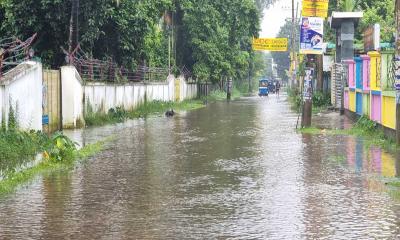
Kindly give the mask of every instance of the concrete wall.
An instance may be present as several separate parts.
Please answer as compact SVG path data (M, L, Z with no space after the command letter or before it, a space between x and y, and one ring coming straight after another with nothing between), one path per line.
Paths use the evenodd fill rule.
M388 128L395 129L396 129L396 109L395 96L395 92L393 91L391 92L384 92L382 98L382 125Z
M192 99L197 97L197 84L187 84L183 77L179 77L180 83L180 92L181 96L180 99L181 101L187 99Z
M0 80L0 121L4 120L7 125L8 121L10 104L17 113L17 119L19 127L24 130L42 130L42 65L39 63L30 61L19 65L4 75Z
M183 77L177 79L180 84L180 88L175 89L175 77L171 75L167 78L165 82L157 83L114 84L100 83L92 83L84 84L75 67L71 66L65 66L61 68L61 85L62 93L61 106L62 124L63 128L76 128L84 126L84 109L88 102L92 106L94 111L100 111L107 112L110 108L123 107L127 110L131 110L135 108L146 101L175 101L175 96L179 96L179 101L197 97L197 84L187 84ZM20 128L26 130L42 130L43 102L43 83L43 73L42 64L35 62L26 62L19 65L4 75L0 80L0 122L4 119L6 125L8 122L10 104L17 113L17 120Z
M174 101L178 95L180 101L197 97L197 84L187 84L182 76L176 79L173 75L168 76L165 82L153 83L131 83L123 84L101 83L89 83L83 84L75 68L70 66L61 68L62 86L62 106L63 124L64 128L74 128L79 127L82 123L85 108L90 106L94 112L102 112L107 113L109 109L117 107L122 107L126 110L132 110L146 101L165 101L163 102ZM175 88L175 81L179 81L179 89Z
M84 95L83 84L82 80L74 66L65 66L61 68L61 74L62 96L62 122L63 128L75 128L79 127L84 126L83 109L83 103Z
M127 110L131 110L142 104L146 101L165 101L163 102L173 101L178 94L180 100L191 99L195 98L197 95L197 84L187 84L183 78L177 78L180 83L180 88L179 93L175 92L175 76L170 75L165 82L157 83L139 83L131 84L133 83L121 84L99 83L88 83L84 86L85 104L89 104L95 112L100 111L106 113L110 108L121 107Z

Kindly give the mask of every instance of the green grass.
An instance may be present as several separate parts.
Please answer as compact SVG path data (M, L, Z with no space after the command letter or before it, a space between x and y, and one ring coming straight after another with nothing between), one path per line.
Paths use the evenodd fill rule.
M214 90L216 91L212 91L207 97L204 97L204 100L211 101L222 101L227 99L227 94L225 91L219 90ZM232 94L231 95L231 99L237 99L243 96L244 94L237 89L238 88L233 88Z
M181 102L167 102L157 101L147 102L141 105L135 109L130 111L126 111L121 107L113 108L108 111L108 113L96 112L92 111L92 107L90 105L86 106L87 110L85 117L85 122L87 127L96 126L100 126L108 124L120 123L125 121L129 119L144 118L153 115L163 115L167 110L172 109L175 111L185 111L192 110L204 107L204 102L209 100L209 102L226 100L226 92L218 90L211 92L208 96L201 99L190 100L186 100ZM238 90L239 89L234 88L232 94L232 99L237 99L244 95Z
M387 185L395 187L400 188L400 180L396 180L398 181L388 182Z
M398 148L393 140L394 139L389 139L385 136L383 131L377 127L377 123L370 120L366 117L361 117L354 125L351 129L320 129L315 127L305 128L298 130L300 133L309 134L315 134L338 135L348 135L362 137L365 139L365 143L371 145L379 146L385 149L393 150Z
M71 169L74 165L76 161L83 161L89 157L94 155L99 152L103 149L105 144L113 139L112 137L106 139L93 144L88 145L81 149L74 152L74 157L65 161L54 161L44 158L42 162L37 165L19 172L12 172L8 174L6 178L0 181L0 196L8 194L13 192L20 186L28 183L35 179L37 176L57 171L67 170Z
M11 171L17 167L31 160L37 153L45 150L46 146L48 146L49 138L43 133L34 131L26 132L13 129L8 130L2 129L0 132L0 171L4 173L5 172Z
M140 106L136 109L133 111L128 112L128 118L133 118L146 117L150 115L155 115L164 114L167 110L172 109L175 111L186 111L201 108L205 106L201 100L184 100L186 101L178 102L162 102L158 101L148 102Z
M159 101L147 102L141 105L135 109L131 111L125 111L122 107L118 107L114 109L110 109L107 113L88 111L85 115L85 120L86 126L99 126L108 124L119 123L126 121L128 119L133 119L137 118L146 117L150 115L155 115L164 114L167 110L172 109L176 111L182 111L191 110L203 107L205 106L201 100L186 100L181 102L165 102ZM90 109L90 107L87 108Z

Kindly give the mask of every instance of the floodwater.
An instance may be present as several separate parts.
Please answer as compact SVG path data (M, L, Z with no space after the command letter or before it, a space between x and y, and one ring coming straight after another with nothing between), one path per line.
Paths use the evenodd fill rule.
M297 134L294 130L298 116L290 110L284 96L278 99L273 95L268 98L245 98L238 101L209 104L206 108L179 114L173 118L157 117L111 126L71 133L84 143L92 142L99 138L113 135L117 138L108 144L105 150L69 172L60 172L39 177L32 183L7 196L0 199L0 239L400 239L400 192L385 185L386 180L400 175L400 164L398 155L367 144L361 139L353 137ZM319 117L316 122L326 127L338 124L344 127L349 126L349 121L334 114Z

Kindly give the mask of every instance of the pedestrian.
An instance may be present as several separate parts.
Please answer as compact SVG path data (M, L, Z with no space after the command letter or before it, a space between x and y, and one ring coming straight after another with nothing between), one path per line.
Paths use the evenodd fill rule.
M281 88L279 80L277 83L276 81L276 92L277 96L279 96L280 86Z

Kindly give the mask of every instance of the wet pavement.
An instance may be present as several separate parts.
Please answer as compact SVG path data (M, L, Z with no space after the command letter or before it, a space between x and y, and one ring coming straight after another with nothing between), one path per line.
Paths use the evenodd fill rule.
M177 115L173 118L157 117L111 126L70 133L80 142L87 143L115 134L116 138L105 150L69 172L60 172L39 177L32 183L20 189L15 193L0 199L0 239L400 239L400 192L385 186L385 179L400 176L400 164L398 155L367 144L360 138L345 136L301 135L294 130L298 116L290 110L284 95L278 100L274 95L267 98L246 98L229 103L222 102L209 105L205 108ZM349 126L350 121L335 114L319 116L316 122L323 127Z

